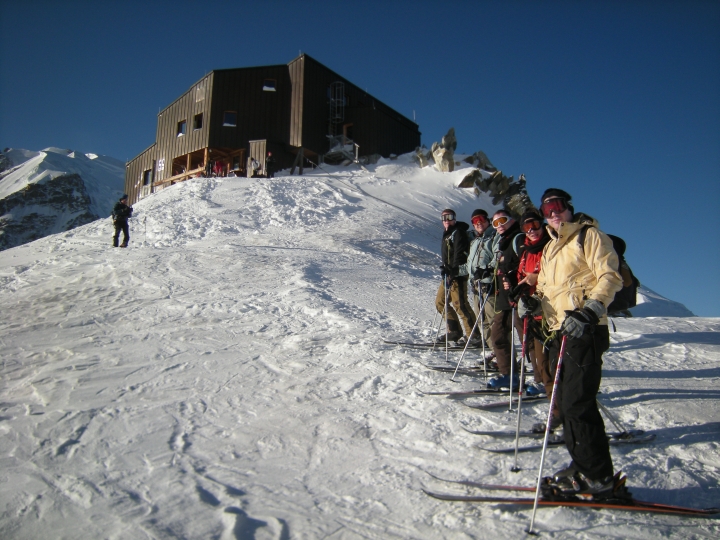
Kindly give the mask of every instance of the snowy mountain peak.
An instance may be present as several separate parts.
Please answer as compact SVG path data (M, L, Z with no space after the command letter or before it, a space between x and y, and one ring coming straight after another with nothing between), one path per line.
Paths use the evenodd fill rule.
M0 180L0 248L4 249L72 228L109 215L113 205L124 190L124 164L112 158L51 147L38 152L21 149L7 149L2 154L4 165Z

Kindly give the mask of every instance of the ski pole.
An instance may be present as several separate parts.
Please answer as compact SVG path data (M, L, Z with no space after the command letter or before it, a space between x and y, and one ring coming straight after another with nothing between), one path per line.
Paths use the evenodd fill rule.
M488 378L487 369L487 364L485 344L484 325L484 311L485 305L489 297L489 288L488 291L485 295L480 310L480 316L482 331L481 329L482 339L482 354L484 370L484 377L486 383Z
M440 329L442 325L443 321L443 316L445 319L445 323L447 327L447 318L448 296L448 291L446 285L445 278L443 278L443 285L444 297L445 301L443 313L441 314L440 323L439 323L435 338L435 342L433 343L432 352L434 352L436 346L438 341Z
M518 465L519 441L521 414L522 397L524 382L524 372L526 356L530 353L527 349L527 342L528 320L526 316L523 320L522 358L521 363L520 384L518 394L518 403L516 428L515 447L515 460L514 465L511 469L511 472L518 472L521 470Z
M462 353L456 367L452 377L451 376L451 381L455 383L454 379L457 372L467 350L469 346L472 335L474 334L477 327L480 319L476 318L475 324L473 326L469 335Z
M610 412L605 405L604 405L597 399L597 404L600 409L607 417L619 432L624 433L628 433L628 431L623 424L618 421Z
M509 399L509 407L508 412L512 411L512 391L513 393L512 385L514 372L515 356L515 332L514 323L515 309L513 306L511 313L511 318L510 322L511 326L511 355L510 353L511 359L510 360L511 364L510 368Z
M448 320L448 300L450 292L448 285L448 277L446 276L444 277L445 295L445 331L446 329L445 338L445 342L446 362L449 362L449 340L448 333L449 335Z
M535 534L533 530L534 523L539 497L542 478L542 473L549 436L552 417L557 395L563 359L565 351L567 336L563 335L560 348L554 381L553 389L550 402L550 406L545 431L538 475L535 495L530 524L527 532L530 534Z

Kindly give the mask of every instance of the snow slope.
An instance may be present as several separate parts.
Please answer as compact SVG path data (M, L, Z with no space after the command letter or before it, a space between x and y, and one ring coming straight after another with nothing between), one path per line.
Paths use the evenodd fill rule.
M439 502L422 494L421 487L464 492L431 479L424 471L497 483L534 484L539 454L520 454L520 473L509 472L514 459L478 450L494 443L461 430L514 428L516 412L479 412L442 397L422 396L420 390L463 389L482 386L482 379L449 376L424 369L420 363L444 359L444 354L386 346L381 338L431 336L440 232L439 209L452 206L462 216L489 202L454 187L467 171L443 174L413 166L406 155L363 171L335 168L309 172L304 177L201 179L180 183L136 204L130 249L110 249L111 221L105 219L4 252L0 262L0 341L3 350L0 414L0 538L259 538L515 538L524 536L531 511L513 507ZM601 400L623 424L658 435L651 445L613 448L615 467L628 472L630 488L638 498L703 507L720 505L720 404L720 319L655 317L617 320L605 366ZM607 511L540 509L535 527L551 538L717 538L720 531L717 521ZM552 448L545 459L547 475L567 463L566 451ZM547 404L524 407L523 426L544 420Z

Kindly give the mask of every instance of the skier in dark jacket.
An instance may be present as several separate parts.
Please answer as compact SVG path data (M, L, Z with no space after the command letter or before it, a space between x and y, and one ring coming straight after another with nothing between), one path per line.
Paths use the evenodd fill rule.
M475 339L480 336L470 336L475 323L475 315L469 303L467 293L467 278L459 276L460 266L466 264L470 242L468 231L470 227L467 223L456 221L456 213L450 209L444 209L441 216L445 230L441 244L442 264L440 268L443 279L436 296L436 310L445 317L446 289L448 294L447 329L447 334L439 338L440 342L451 341L459 341L463 336L463 330L468 339Z
M118 242L120 231L123 231L123 241L119 247L126 248L129 241L129 231L128 220L131 216L133 211L132 207L127 205L128 199L128 194L123 194L119 201L115 205L112 212L113 219L115 230L113 240L113 247L118 247Z
M499 388L510 387L511 362L515 362L511 357L511 347L514 304L510 298L510 292L517 284L517 270L519 262L519 247L524 243L524 236L521 232L519 225L506 210L498 210L493 216L492 223L500 237L497 250L501 253L498 260L497 272L494 278L495 314L491 331L493 347L500 375L489 380L487 384L488 388ZM513 388L517 388L519 384L517 365L512 365L514 376L512 382Z

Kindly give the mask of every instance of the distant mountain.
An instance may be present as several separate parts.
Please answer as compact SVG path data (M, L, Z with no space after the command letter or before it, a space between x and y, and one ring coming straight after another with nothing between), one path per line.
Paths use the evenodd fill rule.
M21 149L7 149L0 154L0 250L8 249L50 235L69 230L110 214L114 203L123 193L125 168L123 162L113 158L51 147L38 152Z
M682 304L668 299L642 285L638 290L637 297L637 306L630 310L635 317L693 317L697 316Z

